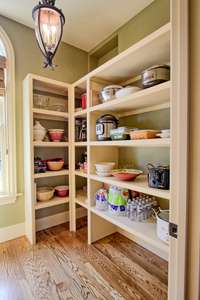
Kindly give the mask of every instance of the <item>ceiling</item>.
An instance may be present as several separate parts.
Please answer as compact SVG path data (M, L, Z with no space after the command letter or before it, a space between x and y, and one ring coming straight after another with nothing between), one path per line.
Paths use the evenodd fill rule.
M151 3L154 0L56 0L56 6L62 9L65 15L66 19L63 36L63 41L87 51L89 51L119 28ZM31 13L33 7L38 4L38 0L0 0L0 14L33 28L33 23Z

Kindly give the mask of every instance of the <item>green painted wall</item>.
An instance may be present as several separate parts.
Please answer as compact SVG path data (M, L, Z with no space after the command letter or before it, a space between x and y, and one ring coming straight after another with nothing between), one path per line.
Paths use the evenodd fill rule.
M146 166L148 162L154 164L159 163L164 165L169 164L170 155L169 148L142 148L144 147L134 148L128 147L126 148L120 149L120 157L119 164L122 166L129 166L143 170L146 174L147 170ZM163 109L163 110L151 112L125 117L120 119L120 126L124 126L133 127L141 129L156 129L154 130L169 129L170 127L170 109Z
M156 0L137 15L124 25L115 32L108 38L104 41L103 41L93 49L90 51L89 55L92 62L90 66L91 70L100 65L106 61L112 58L119 53L123 51L138 41L159 28L170 21L170 0ZM109 39L112 39L113 35L118 35L118 49L113 51L113 53L110 49L108 54L101 57L97 56L95 61L95 53L99 52L102 47L103 50L103 45L108 43Z
M71 83L83 76L87 72L88 60L88 54L85 52L72 46L62 43L55 58L55 62L58 66L54 71L42 68L43 59L36 42L33 30L16 22L0 16L0 24L7 33L13 45L15 51L16 65L16 117L17 139L17 175L18 191L23 193L23 136L22 95L22 81L28 73L33 73L63 81ZM0 206L0 228L13 225L19 223L24 222L24 204L23 197L19 197L14 204L8 205Z
M159 28L170 21L170 0L155 0L154 2L142 11L127 23L118 30L118 42L119 52L121 52L129 47L138 41Z

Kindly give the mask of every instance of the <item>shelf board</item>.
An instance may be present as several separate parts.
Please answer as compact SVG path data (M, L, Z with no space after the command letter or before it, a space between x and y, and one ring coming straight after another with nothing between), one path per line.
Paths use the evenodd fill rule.
M163 258L168 259L169 250L169 246L160 240L158 238L156 234L156 225L155 223L147 222L135 222L126 217L115 216L110 214L109 211L100 211L96 209L96 207L89 208L93 213L106 220L133 235L136 237L141 239L152 246L157 249Z
M170 191L168 190L163 190L159 189L151 188L148 186L147 177L146 175L142 175L135 179L135 181L123 181L119 180L115 177L101 177L97 175L90 175L89 177L90 179L105 183L112 185L115 185L122 188L126 188L132 190L161 198L167 199L170 200Z
M42 142L34 141L33 143L34 147L66 147L70 144L67 142L46 142L40 141Z
M110 141L94 141L89 143L90 146L108 146L127 147L170 147L170 138L158 138L154 139L150 139L132 140L128 140Z
M87 109L83 109L85 110L75 111L74 113L74 117L86 117L87 113Z
M88 203L87 194L82 190L78 190L77 189L76 194L75 202L81 206L87 209L88 209Z
M85 172L79 170L75 170L75 175L86 178L88 177L87 173L83 173Z
M33 108L33 111L34 117L42 119L47 119L54 120L63 121L63 120L68 118L68 113L56 111L46 110L45 109Z
M69 202L69 197L62 197L64 198L58 197L54 197L54 198L46 202L40 202L38 201L35 205L35 210L37 210L41 209L55 206L67 203Z
M171 23L166 24L144 38L116 56L112 59L97 68L73 84L75 87L89 78L96 77L105 80L111 81L114 83L120 83L136 76L146 69L153 65L162 64L170 61L170 42Z
M124 116L133 114L141 112L142 109L146 111L151 111L159 109L166 108L170 106L170 90L171 82L170 81L154 86L153 87L136 92L127 96L112 100L106 102L89 108L90 112L98 111L105 112L105 111L114 112L119 114L119 116Z
M44 173L38 173L34 174L34 178L36 179L41 178L51 177L60 176L65 176L69 174L69 171L64 169L63 169L59 171L48 171Z
M84 142L75 142L75 146L80 147L87 146L88 144L86 141Z

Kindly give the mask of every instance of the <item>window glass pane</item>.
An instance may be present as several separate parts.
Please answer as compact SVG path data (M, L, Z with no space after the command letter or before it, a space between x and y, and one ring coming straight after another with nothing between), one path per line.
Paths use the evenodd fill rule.
M4 97L0 97L0 194L6 194L8 193L7 184L7 161L6 144L6 132L5 113Z
M7 194L9 193L8 182L8 160L7 145L8 129L6 121L6 95L4 96L3 97L1 93L0 98L0 194ZM0 55L2 56L6 56L5 49L1 40L0 41Z
M6 54L4 46L0 38L0 55L2 56L6 56Z

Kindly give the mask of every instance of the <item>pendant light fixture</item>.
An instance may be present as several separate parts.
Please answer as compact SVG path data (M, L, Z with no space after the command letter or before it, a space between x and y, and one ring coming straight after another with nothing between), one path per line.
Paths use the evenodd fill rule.
M60 9L55 6L55 0L42 0L38 5L33 8L32 15L33 19L35 23L35 31L36 37L39 47L43 54L45 58L44 66L45 68L49 66L52 68L55 68L52 61L55 55L62 38L63 31L63 27L65 23L65 19L64 15Z

